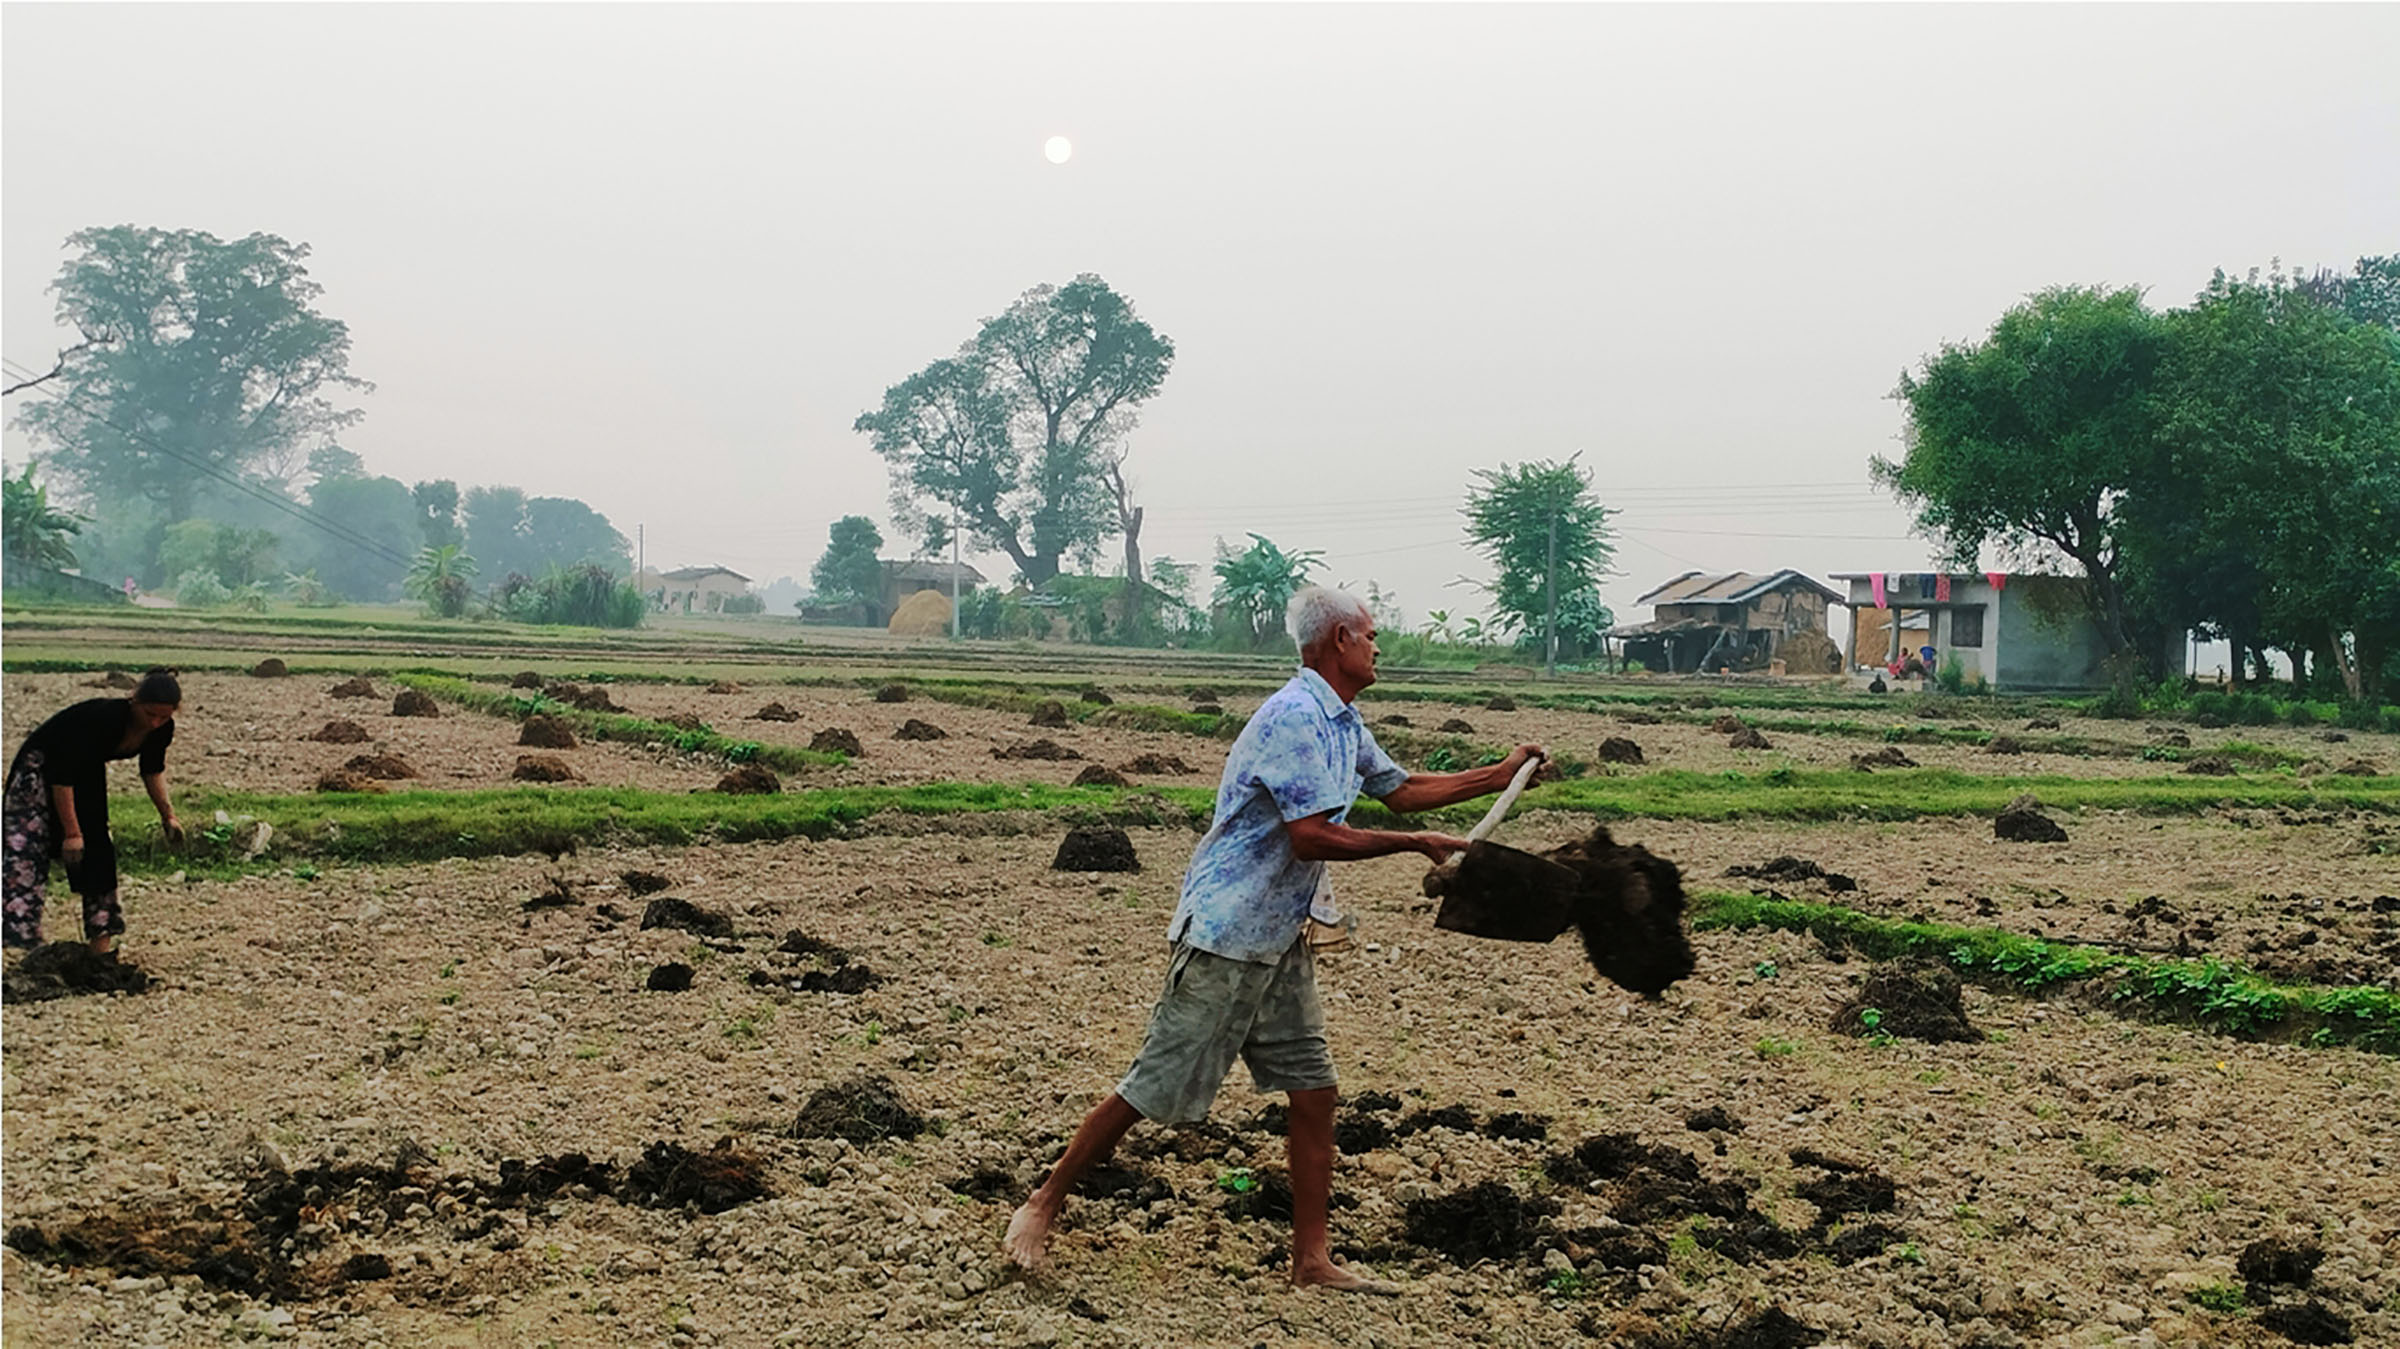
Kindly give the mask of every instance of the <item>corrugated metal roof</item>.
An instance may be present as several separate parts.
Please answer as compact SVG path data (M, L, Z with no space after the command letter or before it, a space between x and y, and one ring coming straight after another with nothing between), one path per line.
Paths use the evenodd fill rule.
M1797 570L1783 569L1766 575L1741 572L1713 575L1695 571L1681 575L1637 599L1635 603L1656 605L1697 603L1740 604L1788 584L1797 584L1814 590L1830 601L1839 602L1846 597Z

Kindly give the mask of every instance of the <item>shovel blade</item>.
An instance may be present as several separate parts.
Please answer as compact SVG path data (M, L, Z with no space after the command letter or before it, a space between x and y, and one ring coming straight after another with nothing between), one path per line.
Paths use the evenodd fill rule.
M1571 869L1541 856L1485 841L1477 841L1458 859L1456 872L1443 878L1442 903L1434 921L1437 928L1490 939L1539 943L1553 940L1569 926L1580 877Z

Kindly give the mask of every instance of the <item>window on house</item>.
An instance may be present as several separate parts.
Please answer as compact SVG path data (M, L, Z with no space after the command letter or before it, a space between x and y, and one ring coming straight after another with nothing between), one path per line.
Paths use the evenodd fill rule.
M1950 612L1951 646L1961 648L1979 648L1983 645L1985 609L1981 606L1970 608L1955 609Z

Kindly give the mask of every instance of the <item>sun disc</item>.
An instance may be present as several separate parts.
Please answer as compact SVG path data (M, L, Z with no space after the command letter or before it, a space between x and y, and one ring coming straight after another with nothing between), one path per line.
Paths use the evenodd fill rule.
M1052 136L1045 142L1044 153L1049 162L1056 164L1064 164L1069 160L1073 152L1073 146L1065 136Z

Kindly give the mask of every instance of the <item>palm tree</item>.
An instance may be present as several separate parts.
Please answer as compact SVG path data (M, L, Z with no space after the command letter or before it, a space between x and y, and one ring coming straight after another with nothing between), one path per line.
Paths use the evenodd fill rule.
M425 601L437 616L457 617L464 613L471 591L470 578L476 574L476 561L457 544L426 545L419 553L404 582L405 593Z
M0 522L8 555L21 562L57 569L75 568L78 561L69 540L89 518L51 506L46 486L33 481L34 465L29 461L20 477L0 479L0 494L4 494L4 522Z

